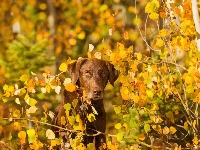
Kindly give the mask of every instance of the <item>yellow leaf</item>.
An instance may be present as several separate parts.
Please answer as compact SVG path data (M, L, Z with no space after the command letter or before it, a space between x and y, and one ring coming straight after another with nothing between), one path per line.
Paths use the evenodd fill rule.
M123 94L128 94L129 92L128 88L123 86L122 88L121 86L120 92Z
M21 131L18 133L18 137L21 139L25 139L26 137L26 132L25 131Z
M170 128L170 132L173 134L177 131L176 128L175 129L172 125Z
M167 33L165 29L163 29L159 31L159 36L164 37L168 34Z
M192 140L195 145L198 145L199 141L198 143L198 138L196 137L195 136L193 140Z
M108 11L102 16L105 18L109 18L111 15Z
M137 54L137 59L140 60L142 59L142 54L140 53Z
M146 6L145 7L145 13L152 13L157 11L159 7L159 2L156 0L151 1L153 2L148 2Z
M87 117L89 121L90 122L94 122L92 121L96 120L95 115L92 113L90 113Z
M142 133L141 133L138 138L139 138L139 140L143 141L145 139L145 135Z
M35 130L33 129L29 129L27 130L28 138L29 143L33 143L35 136Z
M127 55L124 49L121 49L119 53L120 57L123 59L127 57Z
M63 115L61 118L61 125L65 125L66 123L65 117Z
M197 123L197 120L195 120L194 119L193 124L194 129Z
M192 84L193 80L191 76L187 75L185 78L185 83L188 84Z
M71 83L69 83L65 85L65 89L70 92L73 92L77 90L75 89L77 89L75 84Z
M119 130L120 128L121 130L122 125L119 123L118 122L115 126L115 128Z
M52 147L56 146L56 140L51 140L51 145Z
M138 71L137 65L138 67L138 63L139 62L135 61L134 62L131 66L132 71L134 72Z
M19 80L25 82L28 80L28 76L24 74L24 75L21 76Z
M66 63L62 63L59 68L60 71L62 72L66 72L67 70L67 64Z
M157 39L156 44L156 46L161 47L164 45L164 41L161 39Z
M14 125L14 130L20 130L21 128L21 127L19 123L20 122L14 122L14 123L13 127Z
M89 50L87 53L88 58L91 58L92 56L91 52Z
M24 131L20 131L18 134L19 139L20 137L20 142L22 145L25 144L26 140L25 141L26 137L26 132Z
M146 90L146 93L148 97L153 98L154 94L151 90Z
M158 20L159 16L159 14L154 12L150 14L149 17L150 19L154 20Z

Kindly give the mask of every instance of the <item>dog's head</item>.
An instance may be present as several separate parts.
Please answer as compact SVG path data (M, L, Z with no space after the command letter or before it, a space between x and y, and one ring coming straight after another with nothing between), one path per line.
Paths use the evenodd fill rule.
M103 97L103 91L108 81L113 85L117 78L119 74L119 71L116 70L113 65L106 61L97 59L95 58L80 58L75 62L69 65L68 66L68 72L70 76L72 79L72 83L76 84L81 88L85 90L87 94L87 98L90 99L95 100L102 99Z

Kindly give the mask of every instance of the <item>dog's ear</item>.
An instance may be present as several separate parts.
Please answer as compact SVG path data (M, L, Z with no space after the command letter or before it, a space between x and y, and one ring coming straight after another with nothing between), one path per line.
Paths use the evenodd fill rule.
M72 83L76 84L76 82L77 82L79 77L79 73L80 69L83 64L87 59L88 58L79 58L78 60L73 63L69 64L68 67L68 73L72 80Z
M114 86L114 82L115 82L119 75L119 71L114 68L114 65L109 62L106 61L106 65L109 71L109 82L110 82L112 86Z

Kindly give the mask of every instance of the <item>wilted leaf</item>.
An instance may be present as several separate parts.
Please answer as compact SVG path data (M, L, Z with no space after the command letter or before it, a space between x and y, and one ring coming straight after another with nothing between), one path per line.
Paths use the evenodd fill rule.
M101 53L100 52L96 52L94 55L95 58L100 59L101 59Z
M54 138L55 140L55 135L53 131L49 129L46 130L46 135L47 139L53 140Z
M21 105L20 100L19 102L19 98L16 98L15 101L17 104Z
M61 87L60 86L56 86L55 91L58 95L59 94L61 89Z
M72 78L65 78L65 79L63 83L64 86L72 82L71 79Z
M167 135L170 131L168 127L166 125L163 129L163 134Z
M38 108L35 106L31 106L28 110L29 113L35 113Z
M42 87L41 89L42 93L46 93L46 88Z
M94 48L95 47L91 44L89 44L89 51L92 52Z

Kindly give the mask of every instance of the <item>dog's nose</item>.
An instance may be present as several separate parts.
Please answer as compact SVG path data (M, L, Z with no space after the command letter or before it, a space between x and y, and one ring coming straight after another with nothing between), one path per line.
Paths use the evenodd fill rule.
M101 91L99 90L94 90L94 95L96 96L100 96L101 95Z

